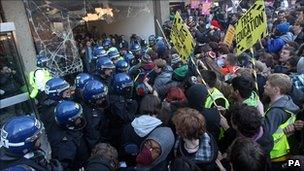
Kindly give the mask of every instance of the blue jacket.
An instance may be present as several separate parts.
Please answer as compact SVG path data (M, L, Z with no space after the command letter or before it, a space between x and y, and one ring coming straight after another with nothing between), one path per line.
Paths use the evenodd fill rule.
M293 41L294 38L292 33L291 32L287 32L287 33L281 36L274 39L272 39L268 40L267 45L267 51L270 53L276 53L280 52L284 45L289 42L292 41Z

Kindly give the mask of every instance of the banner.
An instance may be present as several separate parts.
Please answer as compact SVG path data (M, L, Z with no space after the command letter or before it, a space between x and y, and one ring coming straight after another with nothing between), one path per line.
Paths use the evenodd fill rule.
M257 0L253 6L239 19L235 25L236 31L237 55L238 54L239 55L246 50L251 47L258 41L265 37L267 34L267 17L266 17L264 1L262 0Z
M171 31L170 37L176 49L180 56L183 60L187 60L190 54L194 52L193 51L195 46L195 41L192 36L189 30L188 31L188 26L184 23L179 13L177 11L176 13L173 25Z
M228 45L230 48L232 44L234 39L235 33L235 28L231 25L229 25L229 26L224 39L224 43Z

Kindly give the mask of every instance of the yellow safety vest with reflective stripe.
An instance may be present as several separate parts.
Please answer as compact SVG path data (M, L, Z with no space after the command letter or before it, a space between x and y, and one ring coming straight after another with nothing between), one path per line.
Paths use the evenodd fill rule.
M286 155L289 154L289 150L290 148L287 137L283 131L283 129L287 127L289 125L294 123L296 118L295 114L289 111L285 110L284 110L286 113L290 115L289 119L284 123L280 125L276 131L272 136L273 137L274 145L272 150L270 153L271 159L275 159ZM269 110L269 108L266 113L266 115Z
M43 75L43 85L45 85L47 81L51 79L52 77L49 71L45 69L41 68L37 69L35 71L31 71L29 75L29 83L31 87L30 89L31 93L30 91L30 96L31 98L35 98L37 95L39 91L38 87L36 82L35 73L37 70L42 70L44 74Z
M256 107L258 106L259 97L256 92L253 91L250 97L244 100L243 103L249 106Z
M208 96L205 103L205 108L211 108L214 103L217 99L224 99L225 103L225 106L222 106L226 109L230 108L229 107L229 102L225 97L217 88L213 88L211 93L211 97L209 94Z

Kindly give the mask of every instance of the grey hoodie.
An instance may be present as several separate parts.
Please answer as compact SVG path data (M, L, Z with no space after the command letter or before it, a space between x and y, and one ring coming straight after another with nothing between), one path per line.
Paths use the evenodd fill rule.
M299 111L299 107L293 102L290 96L285 95L279 99L270 106L265 115L264 123L263 123L265 126L265 130L269 132L270 135L273 135L276 131L280 125L284 123L289 119L290 115L283 110L285 110L289 111L295 114Z
M159 157L151 164L148 166L137 165L136 170L144 171L145 170L150 170L157 165L162 162L165 161L168 155L173 147L175 140L174 135L170 127L158 127L150 133L150 134L145 140L142 144L141 147L142 149L144 142L150 139L151 139L155 141L160 144L161 149L161 153Z
M158 93L159 91L159 90L162 86L166 84L170 81L171 81L172 77L173 70L172 69L170 66L166 66L166 67L161 73L161 74L156 77L154 83L153 87Z

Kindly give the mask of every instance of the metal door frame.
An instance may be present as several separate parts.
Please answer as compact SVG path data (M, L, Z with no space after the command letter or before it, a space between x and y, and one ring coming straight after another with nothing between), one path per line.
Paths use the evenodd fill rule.
M9 97L0 100L0 109L17 104L31 99L29 97L29 92L25 92L27 93L22 93ZM24 68L22 60L20 58L18 47L17 47L15 39L15 26L14 22L3 22L5 23L0 23L0 34L3 33L12 32L14 38L13 42L14 41L17 53L17 60L18 64L16 65L20 65L20 67L24 72ZM25 82L26 85L27 83L27 81L25 76L23 72L21 70L21 74ZM33 104L32 102L31 104ZM35 108L35 106L33 107ZM34 110L35 113L35 109Z

